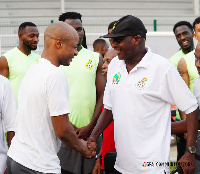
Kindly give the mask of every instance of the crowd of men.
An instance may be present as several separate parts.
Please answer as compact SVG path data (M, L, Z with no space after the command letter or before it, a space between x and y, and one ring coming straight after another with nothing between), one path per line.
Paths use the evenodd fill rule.
M147 30L140 19L131 15L124 16L118 20L111 22L108 26L108 33L103 38L109 38L111 49L109 49L109 44L102 38L98 38L93 44L94 52L87 49L85 45L85 32L82 23L82 14L75 12L67 12L60 15L57 21L47 27L44 33L44 48L41 56L34 53L37 48L39 33L36 25L31 22L25 22L20 25L18 31L19 45L0 56L0 134L4 135L0 137L0 174L89 174L106 174L106 164L104 164L104 158L107 152L114 152L116 159L112 173L117 174L161 174L170 173L169 156L170 149L171 133L177 133L178 164L185 174L200 173L200 147L198 130L199 126L198 118L200 101L200 44L194 47L193 36L200 42L200 17L196 18L193 25L186 21L180 21L174 25L173 31L180 47L179 51L169 60L152 52L150 48L145 46ZM171 104L177 106L177 120L171 124ZM7 132L7 142L4 133L3 123Z

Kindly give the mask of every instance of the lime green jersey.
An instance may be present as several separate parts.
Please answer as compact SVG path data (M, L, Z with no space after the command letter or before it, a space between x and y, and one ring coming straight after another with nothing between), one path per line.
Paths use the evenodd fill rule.
M23 78L30 67L32 65L40 58L40 55L36 54L32 52L28 56L23 53L16 47L1 55L4 56L7 60L9 70L9 74L8 78L10 82L15 95L16 103L18 103L18 89L20 85Z
M184 51L181 50L179 51L170 58L170 60L175 67L177 68L178 63L180 59L184 57L186 54L182 52Z
M87 126L90 122L93 116L94 111L96 104L96 73L99 61L99 54L91 51L82 47L83 48L79 51L77 56L75 56L69 66L60 66L60 68L64 70L67 76L68 81L69 85L69 99L70 113L69 118L70 122L78 128L85 126Z

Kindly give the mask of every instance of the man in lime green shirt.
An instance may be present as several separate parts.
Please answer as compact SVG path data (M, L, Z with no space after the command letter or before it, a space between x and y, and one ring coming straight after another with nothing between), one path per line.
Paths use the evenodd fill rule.
M37 27L34 23L30 22L23 22L19 27L18 31L19 43L18 47L16 47L3 54L0 58L0 74L8 78L10 82L15 95L16 102L18 103L18 89L24 76L31 65L33 65L40 57L40 55L33 53L32 50L36 50L37 48L39 33Z
M84 35L82 23L81 14L74 12L67 12L60 15L59 20L67 23L73 27L77 32L79 36L79 42L77 47L78 55L74 57L72 61L68 67L61 67L66 73L69 84L69 103L70 109L69 120L73 125L79 138L83 139L87 139L90 135L97 122L102 110L103 102L103 94L105 85L105 81L102 75L102 71L103 59L98 53L86 49L82 46L83 36ZM86 174L91 173L94 167L95 163L95 159L87 159L81 156L81 154L62 144L58 155L60 162L62 170L62 174ZM100 149L101 144L99 144Z

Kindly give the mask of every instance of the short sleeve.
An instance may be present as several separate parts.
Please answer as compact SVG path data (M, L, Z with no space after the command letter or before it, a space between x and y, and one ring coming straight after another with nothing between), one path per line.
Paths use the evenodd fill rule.
M184 113L188 114L194 111L198 106L197 101L195 97L179 74L175 67L174 68L173 66L169 68L166 74L163 79L161 87L161 96L163 100L167 102L177 106L180 110L186 112Z
M2 111L2 116L4 121L4 125L7 132L10 131L14 131L15 121L17 109L16 103L14 95L14 93L10 84L8 80L5 78L4 90L3 94Z
M59 69L50 76L47 81L47 101L50 114L50 116L57 116L70 113L69 102L68 104L69 96L69 92L68 81L66 76L63 70Z

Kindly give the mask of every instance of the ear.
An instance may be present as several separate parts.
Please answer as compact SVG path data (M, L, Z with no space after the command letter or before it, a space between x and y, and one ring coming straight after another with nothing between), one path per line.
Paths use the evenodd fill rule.
M194 31L193 35L196 40L198 40L195 32Z
M133 44L135 45L139 45L141 41L141 37L134 36L132 39Z
M62 47L63 47L64 44L62 39L58 38L55 43L56 48L59 49Z
M103 51L104 51L105 47L103 46L101 46L100 50Z
M20 33L18 33L19 40L22 40L23 39L23 35Z

